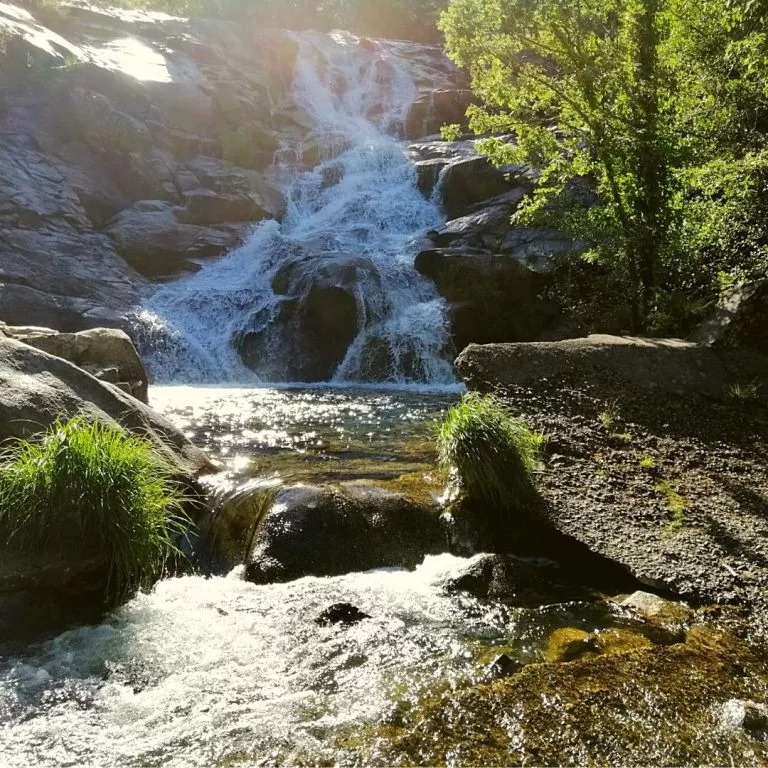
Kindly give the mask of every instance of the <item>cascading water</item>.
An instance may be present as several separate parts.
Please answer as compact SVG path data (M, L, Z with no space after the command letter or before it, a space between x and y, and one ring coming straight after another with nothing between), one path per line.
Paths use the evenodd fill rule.
M445 306L432 285L413 269L419 235L443 221L439 207L418 192L415 170L392 133L398 132L417 93L406 64L379 46L361 46L351 35L300 34L292 101L313 119L313 138L329 158L307 173L291 172L291 164L277 163L288 204L282 225L273 221L257 225L243 246L190 277L157 289L146 301L137 323L137 341L155 379L160 382L337 381L439 384L453 382ZM297 148L285 147L277 157L285 157ZM281 280L289 289L273 290Z

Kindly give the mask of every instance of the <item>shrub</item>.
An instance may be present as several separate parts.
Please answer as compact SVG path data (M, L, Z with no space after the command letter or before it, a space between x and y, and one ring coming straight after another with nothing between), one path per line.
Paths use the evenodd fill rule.
M458 405L450 409L439 430L438 441L439 461L444 468L455 471L461 488L467 496L488 506L492 510L507 512L519 511L533 496L532 472L536 465L538 453L542 442L542 435L531 430L523 421L511 416L499 398L472 393L465 396Z
M145 439L125 432L117 426L75 418L66 423L60 421L52 425L38 441L17 440L10 443L0 457L0 543L37 557L60 557L67 560L104 557L107 567L105 593L108 603L116 604L138 589L149 587L162 572L169 558L178 553L173 539L185 529L181 489L170 480L170 470Z

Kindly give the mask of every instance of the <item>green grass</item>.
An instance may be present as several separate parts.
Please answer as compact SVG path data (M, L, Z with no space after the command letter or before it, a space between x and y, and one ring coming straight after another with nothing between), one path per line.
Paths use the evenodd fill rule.
M439 461L442 467L455 472L463 492L469 497L493 508L513 511L532 498L533 492L532 473L536 466L543 436L531 430L525 422L510 415L502 401L495 397L470 393L456 406L450 409L439 430L437 445Z
M729 386L726 391L726 396L732 400L742 402L751 402L757 400L759 396L759 385L755 383L742 384L738 383L734 383Z
M147 588L161 575L170 557L179 554L173 540L186 529L182 491L170 478L170 470L145 439L125 432L117 426L77 419L54 423L37 441L17 440L8 443L0 456L0 546L43 559L60 558L67 561L95 558L105 558L108 576L104 594L109 604L116 604L138 589Z
M598 422L603 429L607 430L611 430L614 426L616 422L620 417L620 411L618 401L613 401L606 404L605 408L599 412L597 416Z
M656 460L650 454L646 454L639 460L639 465L642 469L647 470L652 470L656 469L657 465Z

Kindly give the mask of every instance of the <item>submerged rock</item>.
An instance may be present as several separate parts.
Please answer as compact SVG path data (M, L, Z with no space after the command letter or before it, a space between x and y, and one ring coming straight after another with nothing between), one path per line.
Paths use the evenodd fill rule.
M371 617L370 615L363 612L355 606L349 603L337 603L323 610L313 621L320 626L338 625L347 626L351 626Z
M439 520L439 510L375 486L362 483L347 483L336 487L296 486L280 489L259 528L246 570L246 579L258 583L283 582L307 576L329 576L386 567L414 568L428 555L445 551L445 536Z

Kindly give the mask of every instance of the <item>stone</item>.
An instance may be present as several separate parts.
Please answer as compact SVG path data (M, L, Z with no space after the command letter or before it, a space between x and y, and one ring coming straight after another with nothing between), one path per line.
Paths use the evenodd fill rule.
M336 487L292 486L281 489L260 525L246 571L246 579L256 583L286 582L306 576L330 576L385 567L415 568L429 554L436 554L445 550L445 540L437 508L414 501L376 486L360 483L347 483Z
M752 349L768 356L768 279L760 280L737 286L723 296L713 314L690 337L692 341L723 349Z
M229 222L247 222L254 223L267 218L272 218L271 214L261 206L255 198L249 195L219 193L203 188L187 190L183 194L183 202L186 210L177 214L177 218L185 223L204 226L214 225Z
M525 666L521 661L512 658L506 654L501 654L484 669L483 677L488 680L498 680L513 676L522 670Z
M98 328L76 333L61 333L45 328L6 326L0 323L0 332L55 356L62 358L93 374L98 379L114 383L144 403L148 403L148 377L143 364L130 338L124 331L117 329Z
M17 437L27 438L45 429L60 418L70 418L78 415L120 425L149 439L159 453L181 478L191 478L203 471L211 471L213 466L204 453L195 447L171 423L144 404L109 383L103 382L69 362L11 338L0 336L0 440Z
M636 591L621 602L621 606L628 608L643 618L664 627L676 627L687 624L693 619L693 612L687 605L670 601L651 593L640 591Z
M227 230L179 222L176 209L165 201L142 201L121 212L105 229L111 238L116 249L131 266L142 274L153 279L177 275L189 270L191 261L216 257L235 247L240 241L240 235Z
M317 625L322 626L340 625L347 627L357 624L366 619L372 618L350 603L337 603L323 610L314 620Z
M284 298L276 314L259 330L245 334L237 341L237 346L246 365L268 381L325 381L331 378L343 360L350 345L361 330L360 317L373 318L381 309L374 305L375 294L369 292L367 306L360 306L359 284L365 282L374 286L379 284L379 275L375 264L369 259L341 253L312 254L303 250L294 258L285 260L273 278L273 291ZM280 356L271 355L270 350L277 347L284 351Z
M746 379L764 381L768 375L768 359L752 353L731 352L718 354L711 348L679 339L649 339L603 335L592 335L586 338L561 341L507 344L471 345L455 361L458 373L470 387L485 390L523 385L544 379L552 381L589 383L597 388L622 384L631 387L686 396L721 397L729 381Z
M545 660L549 663L561 663L599 656L601 651L595 635L579 629L567 627L556 629L550 634L543 654Z
M532 269L511 256L467 248L446 248L421 251L415 259L415 269L433 281L440 295L448 302L452 336L456 350L461 350L472 343L480 344L537 340L546 332L556 327L562 321L562 313L556 303L546 298L545 291L551 281L549 274Z
M451 163L443 172L440 181L440 186L442 202L449 219L455 219L468 214L472 206L503 194L518 186L530 191L531 187L525 176L525 170L521 167L495 167L486 157L477 155Z

